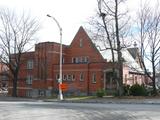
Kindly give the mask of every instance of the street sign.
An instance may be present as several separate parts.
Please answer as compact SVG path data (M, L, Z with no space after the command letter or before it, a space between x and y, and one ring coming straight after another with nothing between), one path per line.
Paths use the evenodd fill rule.
M64 83L60 84L59 83L59 87L62 91L66 91L68 89L68 85Z

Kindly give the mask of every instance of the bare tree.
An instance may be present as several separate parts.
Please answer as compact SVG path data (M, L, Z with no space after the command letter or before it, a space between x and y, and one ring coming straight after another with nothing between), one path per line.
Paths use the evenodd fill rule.
M13 89L12 96L16 97L17 95L17 84L19 73L21 63L21 59L22 53L27 51L30 50L31 46L33 47L33 44L35 41L34 37L35 33L39 30L39 26L38 22L34 19L33 20L30 16L23 13L21 14L16 14L15 11L10 11L12 10L2 8L1 10L0 8L0 49L1 55L0 53L0 58L3 63L3 64L7 65L10 71L10 79L14 82L12 83Z
M153 7L149 7L148 3L145 3L143 6L142 3L139 11L137 15L138 15L137 21L137 25L139 36L138 34L140 46L140 55L141 53L140 61L141 61L146 74L152 81L153 83L153 92L156 96L157 93L155 79L156 73L156 69L158 66L159 61L160 57L160 12L159 3L156 3L156 5L153 9ZM152 72L152 74L150 74L150 72L146 69L149 67L148 65L152 66L150 68L150 69ZM137 30L136 32L135 36L137 34Z
M98 4L98 15L100 19L101 17L100 21L99 19L95 19L92 25L95 26L96 26L97 31L98 31L96 35L98 37L95 39L100 39L103 43L105 47L105 49L109 49L111 50L112 58L112 62L115 63L115 51L117 52L117 56L118 64L114 64L117 66L113 66L113 74L115 68L118 68L117 81L118 90L118 94L121 95L123 94L123 71L122 73L123 65L123 61L121 51L122 47L124 47L124 45L122 43L123 39L127 34L128 30L126 30L129 19L129 18L127 15L128 11L126 10L120 10L120 8L124 7L125 1L127 0L97 0Z

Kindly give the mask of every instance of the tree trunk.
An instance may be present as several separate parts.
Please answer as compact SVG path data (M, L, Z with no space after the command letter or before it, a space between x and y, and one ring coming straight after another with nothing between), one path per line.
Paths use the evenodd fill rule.
M123 88L123 65L121 57L122 59L121 54L121 52L120 51L117 53L121 55L119 55L119 59L120 61L118 63L119 74L119 78L118 83L119 81L119 86L118 95L121 96L122 96L124 91Z
M118 2L119 1L115 0L115 23L116 33L117 47L118 62L118 72L119 70L118 80L119 86L118 95L121 96L123 95L123 66L122 59L121 46L119 36L119 30L118 15Z
M17 76L15 75L13 79L13 86L12 97L17 97Z
M152 62L153 70L152 83L153 81L153 95L157 95L156 85L155 80L155 76L156 72L155 71L155 67L154 62Z

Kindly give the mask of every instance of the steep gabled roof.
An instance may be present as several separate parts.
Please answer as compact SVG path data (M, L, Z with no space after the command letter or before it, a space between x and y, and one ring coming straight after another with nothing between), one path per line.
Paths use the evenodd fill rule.
M138 48L134 48L136 47L132 48L127 48L127 49L134 59L136 59L138 52Z
M131 71L139 72L143 73L144 72L141 68L141 67L136 61L132 55L128 50L127 48L124 48L120 51L122 52L122 56L124 60L124 64L125 64L129 67ZM99 49L100 52L104 59L106 59L108 61L112 61L112 57L111 50L109 49L105 49L105 46L100 42L96 42L96 45L102 49ZM119 60L116 58L118 58L117 55L117 51L114 50L115 61Z
M88 34L87 33L81 25L78 31L75 36L70 45L71 47L74 43L76 38L87 38L84 40L88 40L88 41L96 51L98 51L97 47L95 45L92 41Z
M82 54L86 55L90 55L94 57L96 57L94 58L98 60L96 61L100 60L104 60L102 56L97 48L90 38L87 33L82 26L81 26L75 36L69 47L69 49L71 48L73 50L78 51L82 53L81 56ZM80 41L82 41L83 47L80 47ZM92 54L92 55L90 54L91 52ZM80 53L79 54L80 56ZM78 54L77 55L78 57Z

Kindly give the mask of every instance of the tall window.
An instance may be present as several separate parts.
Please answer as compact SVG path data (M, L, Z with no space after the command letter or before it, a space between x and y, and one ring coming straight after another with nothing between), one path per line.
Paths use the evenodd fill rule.
M89 62L89 58L88 57L84 57L84 61L85 63Z
M58 81L60 77L60 75L58 74L56 74L56 80Z
M76 75L72 74L72 81L75 81L75 76Z
M73 57L72 59L72 63L76 63L76 58Z
M76 63L79 63L79 61L78 57L74 58L76 59Z
M78 59L78 63L82 63L82 58L80 56Z
M32 90L26 90L26 97L32 97Z
M83 47L83 40L81 38L80 41L79 46L82 47Z
M32 84L33 76L31 75L27 75L26 84L31 85Z
M125 74L125 83L127 83L127 74Z
M96 74L94 72L92 75L92 83L96 83Z
M27 69L33 69L33 60L28 60L27 63Z
M66 81L67 79L67 75L64 74L63 77L63 81Z
M82 73L80 73L80 81L84 81L84 74Z
M135 83L138 83L137 78L137 76L135 76Z
M65 62L64 56L62 59L62 64L66 63Z
M70 75L67 75L67 81L72 81L72 75L68 74Z

